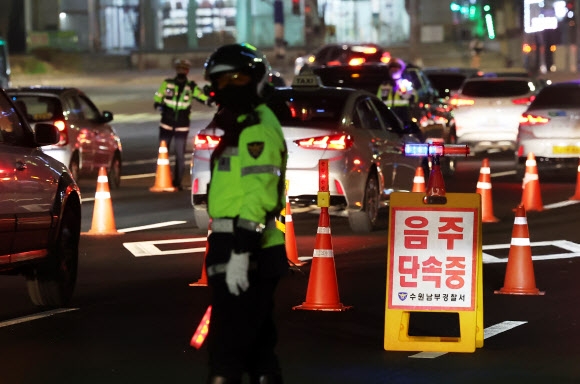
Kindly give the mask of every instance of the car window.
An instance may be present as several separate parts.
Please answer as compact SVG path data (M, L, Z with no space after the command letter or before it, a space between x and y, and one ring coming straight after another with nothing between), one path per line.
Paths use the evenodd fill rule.
M330 47L325 47L315 54L315 61L323 63L327 60L327 58L334 47L332 46L328 46Z
M357 101L355 108L354 122L355 127L364 129L373 130L382 130L381 122L378 115L372 107L370 103L368 98L362 98Z
M541 90L537 95L535 99L530 106L529 109L551 108L580 108L580 86L576 86L572 87L548 87Z
M63 105L63 109L66 115L70 118L78 120L83 120L83 115L81 107L77 98L71 95L66 95L62 97Z
M0 142L4 144L13 145L23 145L26 136L25 133L25 129L14 107L9 103L8 99L4 97L0 97Z
M63 112L59 101L56 97L46 96L24 95L12 95L15 104L26 118L30 122L36 123L34 122L50 121L56 119L62 119Z
M267 104L277 117L282 126L306 127L317 128L335 128L342 124L342 112L346 99L344 95L322 95L319 93L306 93L302 94L288 93L280 93L273 96L269 99Z
M94 105L87 97L83 95L80 95L76 98L78 98L78 103L83 114L85 119L93 121L97 120L100 116L100 113L98 109Z
M468 81L464 83L461 92L463 95L473 97L511 97L524 95L532 91L527 81L523 80L503 80L501 81Z
M428 76L433 86L441 92L444 92L446 89L451 90L456 90L460 88L466 78L466 75L450 73L448 74L429 74Z
M372 104L377 110L385 128L389 131L391 131L399 134L403 133L401 127L402 124L393 111L388 108L383 102L376 100L372 100Z
M413 85L414 89L419 90L423 88L423 86L419 77L416 70L408 70L404 71L402 77L407 80L411 82Z

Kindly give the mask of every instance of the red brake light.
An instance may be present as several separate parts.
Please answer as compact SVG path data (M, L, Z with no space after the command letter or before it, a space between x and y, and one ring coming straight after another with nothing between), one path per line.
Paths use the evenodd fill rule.
M340 150L344 150L349 148L352 146L353 142L352 138L348 135L344 134L338 134L334 135L322 136L317 137L307 138L294 141L299 147L307 149Z
M383 54L381 56L380 61L385 64L388 64L390 62L391 58L391 56L389 52L383 52Z
M365 59L365 58L360 57L358 58L352 58L349 62L348 64L351 66L356 66L364 64L366 60Z
M531 102L535 99L535 96L533 95L531 96L522 98L514 99L513 98L512 103L519 105L532 103Z
M471 106L475 104L475 100L456 96L454 96L449 100L449 104L450 104L454 107Z
M194 149L199 150L211 150L215 148L219 143L222 137L215 135L197 134L194 139Z
M520 118L520 125L540 125L548 123L550 119L545 117L536 115L528 114L523 114Z
M68 137L68 133L66 129L66 125L64 121L60 120L58 120L53 122L53 125L57 127L58 130L60 135L60 139L58 143L55 145L62 146L67 145L69 140Z

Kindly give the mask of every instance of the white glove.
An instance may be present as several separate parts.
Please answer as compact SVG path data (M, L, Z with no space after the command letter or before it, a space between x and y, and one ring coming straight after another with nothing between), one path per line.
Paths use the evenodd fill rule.
M230 259L226 265L226 272L225 281L231 294L238 296L240 293L240 289L245 292L249 286L248 274L250 253L236 253L232 250L230 257Z

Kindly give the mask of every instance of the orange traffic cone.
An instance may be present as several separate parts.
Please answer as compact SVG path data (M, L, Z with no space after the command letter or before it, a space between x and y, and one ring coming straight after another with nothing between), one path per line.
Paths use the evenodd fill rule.
M491 192L492 186L491 181L489 161L488 158L484 158L482 162L482 166L480 170L480 175L477 184L476 194L477 193L481 194L482 222L498 222L499 220L494 216L493 211L492 193Z
M106 168L105 167L101 167L98 174L97 185L95 196L94 210L91 229L85 234L92 235L110 235L123 234L116 229L110 193Z
M208 285L205 261L208 253L209 247L209 237L211 233L211 220L208 226L208 231L205 250L204 259L202 267L202 273L200 278L198 281L190 283L189 286L206 286Z
M172 181L171 174L168 150L166 143L163 139L160 144L157 163L156 177L154 186L150 188L150 191L155 192L173 192L178 189L172 185Z
M580 158L579 160L578 168L577 179L576 188L574 196L570 197L569 201L570 200L580 200Z
M424 172L422 167L417 167L413 181L413 185L412 192L425 192L425 181Z
M306 298L306 301L301 305L293 307L293 309L331 311L343 311L352 307L341 304L340 302L335 267L331 235L328 207L321 207L321 214L319 220L319 224L315 241L315 248L313 254L312 264Z
M530 242L525 207L520 204L516 209L516 214L513 227L512 236L507 265L504 286L499 290L494 292L498 294L538 295L545 294L536 288Z
M526 168L522 186L523 190L521 204L525 206L526 211L542 211L543 209L537 166L534 154L531 151L528 155L526 162Z
M294 227L290 205L289 201L288 196L286 196L285 219L285 245L287 256L289 263L293 266L301 266L307 263L306 262L299 260L298 257L297 243L295 235Z

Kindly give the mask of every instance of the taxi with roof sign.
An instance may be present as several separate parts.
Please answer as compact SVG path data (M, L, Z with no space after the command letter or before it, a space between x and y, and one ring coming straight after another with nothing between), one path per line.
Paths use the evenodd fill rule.
M306 71L294 78L291 87L275 88L267 103L281 123L289 153L287 168L288 189L287 194L294 212L317 211L317 194L319 186L318 164L321 159L329 159L329 181L331 213L348 217L352 231L362 233L376 229L381 208L388 207L390 193L397 191L411 191L416 168L429 165L425 157L404 157L403 148L407 143L420 143L420 131L406 130L400 119L376 96L364 90L323 86L318 76ZM223 131L215 128L206 128L198 132L194 137L191 173L192 187L192 201L196 223L199 228L207 228L208 220L206 209L207 193L206 188L210 178L209 162L212 151L218 144Z

